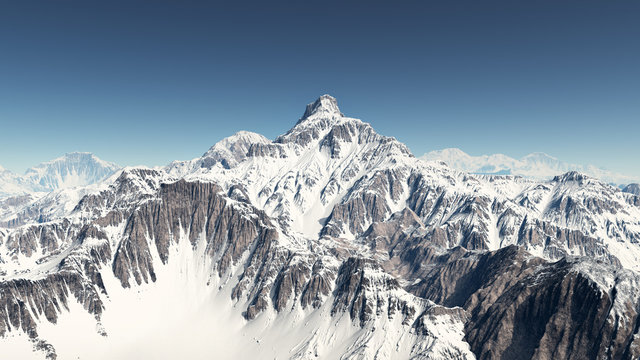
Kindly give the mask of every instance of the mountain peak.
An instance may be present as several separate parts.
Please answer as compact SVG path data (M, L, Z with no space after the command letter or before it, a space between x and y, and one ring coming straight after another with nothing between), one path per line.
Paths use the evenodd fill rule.
M543 162L547 163L552 162L559 162L559 160L558 159L543 152L535 152L527 155L521 158L521 161L528 162Z
M86 152L69 152L67 153L66 153L62 156L55 159L49 161L44 163L50 163L62 161L90 161L94 159L98 159L92 153Z
M630 193L636 195L640 195L640 184L636 183L632 183L630 184L629 184L622 189L623 192Z
M308 104L304 113L302 119L306 119L315 115L332 115L341 117L345 116L340 112L336 99L330 95L326 94L321 96L316 100L312 103Z
M92 153L88 152L69 152L55 159L43 162L31 168L27 169L26 173L37 172L37 169L42 168L47 168L53 166L63 166L60 164L93 164L107 168L108 168L114 171L120 168L120 166L110 162L105 161L99 158Z
M313 102L308 104L303 115L294 126L286 133L277 137L274 142L279 143L291 141L295 141L299 144L307 144L312 138L315 139L319 137L321 132L327 131L342 120L347 118L341 113L335 98L327 94L321 96Z
M41 163L29 169L25 172L25 176L37 191L51 191L61 188L67 188L92 184L102 181L120 168L118 165L103 160L91 153L85 152L71 152L50 161Z
M271 141L259 134L247 131L240 131L235 134L221 140L211 147L201 158L201 167L209 168L215 164L220 163L226 168L234 167L238 163L246 158L248 152L252 145L259 144L267 144Z
M575 171L570 171L560 175L555 176L552 181L559 182L571 182L575 181L579 182L589 178L589 177L579 172L574 170Z

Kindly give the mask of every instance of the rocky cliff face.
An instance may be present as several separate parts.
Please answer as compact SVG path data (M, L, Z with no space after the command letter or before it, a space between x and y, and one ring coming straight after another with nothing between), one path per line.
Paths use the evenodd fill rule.
M438 162L429 163L415 158L398 140L377 134L367 123L343 116L333 98L326 95L309 105L293 129L273 141L245 131L219 142L200 158L171 164L163 169L126 168L102 186L76 196L59 197L35 209L48 215L41 223L18 224L0 231L0 343L29 344L37 354L51 358L86 355L78 344L69 344L55 335L74 318L70 332L88 336L90 358L127 357L127 338L136 338L143 350L163 349L151 357L170 357L166 334L198 358L213 344L222 358L261 356L296 359L323 358L388 358L443 359L501 358L631 359L638 357L638 266L640 258L640 204L636 197L578 173L566 173L543 183L510 176L474 176L457 172ZM201 338L202 334L217 334L214 340Z
M634 183L633 183L625 186L622 190L624 192L639 196L640 194L640 184Z
M409 290L418 295L446 305L463 307L470 316L466 326L466 338L477 357L483 359L540 359L559 358L590 359L613 358L617 359L637 357L637 313L640 300L638 293L634 288L640 279L635 272L585 259L568 258L552 263L534 257L517 247L511 246L495 252L479 254L461 250L453 251L436 259L438 265L420 276L420 282L411 286Z

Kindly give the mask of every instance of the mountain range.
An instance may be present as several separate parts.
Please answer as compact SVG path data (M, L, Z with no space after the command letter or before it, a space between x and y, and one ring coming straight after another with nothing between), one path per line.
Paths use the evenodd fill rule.
M423 155L422 158L429 161L438 160L443 161L455 169L466 172L476 174L507 175L516 175L540 180L549 179L559 174L571 171L577 171L606 182L622 186L639 181L639 179L603 169L593 165L582 165L567 163L544 153L533 153L517 159L501 154L474 156L469 155L458 148L450 148L441 150L432 151Z
M368 123L342 114L335 98L325 94L309 105L292 129L272 140L244 130L217 143L200 157L156 168L124 167L97 184L54 191L26 210L22 209L0 227L0 345L10 358L59 359L217 358L332 359L638 359L640 351L640 197L574 170L541 180L509 175L468 174L441 162L416 158L402 142L377 133Z

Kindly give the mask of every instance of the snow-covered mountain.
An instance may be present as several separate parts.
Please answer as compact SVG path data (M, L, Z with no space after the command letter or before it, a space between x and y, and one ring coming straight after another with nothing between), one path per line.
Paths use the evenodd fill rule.
M368 123L341 114L335 98L325 95L308 105L301 119L289 131L273 140L246 131L220 141L197 159L174 162L163 168L124 168L96 187L74 188L73 195L51 200L41 207L49 216L46 222L28 221L14 228L0 229L0 342L6 354L22 358L167 358L388 359L472 359L477 358L634 359L640 356L640 274L640 197L574 171L541 181L511 176L471 175L453 169L441 162L416 159L404 144L375 132Z
M27 170L24 176L36 191L45 191L47 192L63 188L69 188L94 184L104 180L115 172L120 169L119 165L101 160L91 153L75 152L73 153L68 153L63 156L47 162L42 163Z
M622 190L624 192L630 193L636 195L640 195L640 184L636 183L632 183L625 186Z
M27 194L34 191L31 185L27 180L20 176L10 171L5 169L0 166L0 199L15 195L22 195Z
M86 191L85 187L99 183L106 179L120 169L118 165L104 161L89 153L76 152L67 154L51 161L42 163L27 170L25 175L19 175L7 170L0 168L0 225L13 226L19 225L32 220L47 221L57 210L53 209L64 203L68 206L73 206Z
M621 185L637 181L638 179L599 168L593 165L581 165L568 163L543 153L533 153L517 159L501 154L474 156L469 155L458 148L450 148L441 150L432 151L423 155L423 159L430 161L440 160L445 162L455 169L466 172L476 174L515 175L527 177L539 180L548 179L560 174L571 171L577 171L606 182Z
M0 167L0 199L12 196L23 195L38 192L50 192L59 189L64 189L95 184L105 179L121 168L117 164L104 161L90 153L74 152L47 162L42 163L27 170L24 175L19 175Z

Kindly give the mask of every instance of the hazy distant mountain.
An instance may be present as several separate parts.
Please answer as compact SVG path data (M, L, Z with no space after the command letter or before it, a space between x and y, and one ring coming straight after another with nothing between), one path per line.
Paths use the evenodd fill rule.
M19 175L0 167L0 226L6 225L16 226L36 220L41 221L46 221L56 214L60 214L66 208L74 205L70 202L77 201L86 191L85 186L99 183L120 169L118 165L104 161L89 153L74 152L38 165L28 169L24 175Z
M577 171L599 179L605 182L619 185L637 181L638 179L599 168L592 165L580 165L567 163L556 158L540 152L527 155L520 159L516 159L502 154L474 156L469 155L457 148L448 148L448 149L433 151L425 154L421 157L426 160L438 160L446 162L450 166L461 171L477 174L516 175L542 180L570 171Z
M40 164L27 170L24 177L39 191L51 191L62 188L68 188L93 184L101 181L120 169L119 165L101 160L91 153L77 152L66 154L59 158L46 162Z
M0 199L12 196L30 194L36 192L49 192L54 190L88 185L100 182L121 168L118 165L104 161L90 153L74 152L38 165L28 169L24 175L19 175L0 167Z
M23 223L0 229L0 347L5 358L112 359L455 359L637 359L640 354L640 273L640 198L578 172L568 172L543 181L512 176L470 175L440 163L416 159L405 145L393 138L378 134L368 123L342 115L334 98L326 94L307 106L303 116L290 130L273 140L251 132L240 132L217 143L200 157L154 169L139 167L125 168L98 185L53 191L28 211L49 214L44 219L25 217ZM546 157L531 163L554 166Z
M21 176L3 168L0 165L0 199L5 198L9 196L16 195L23 195L34 191L30 182Z

